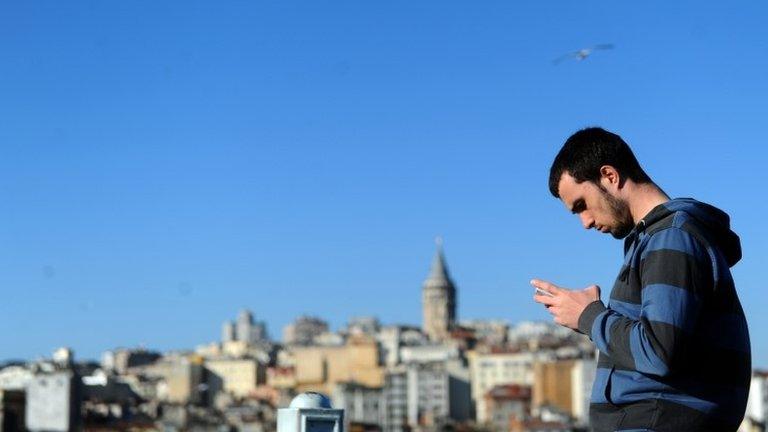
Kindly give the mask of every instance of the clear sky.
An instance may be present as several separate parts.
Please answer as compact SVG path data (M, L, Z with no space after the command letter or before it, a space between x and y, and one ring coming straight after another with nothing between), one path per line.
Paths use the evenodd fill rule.
M46 357L57 346L71 346L78 357L97 358L104 349L142 344L155 349L187 348L219 339L221 323L248 307L279 338L283 326L303 312L321 316L338 329L353 315L376 315L385 323L421 323L421 284L428 273L436 235L443 235L449 269L458 286L460 319L550 320L549 314L532 301L529 279L539 277L576 289L596 282L608 292L622 260L622 245L609 236L586 230L547 191L548 166L566 137L583 126L600 125L625 137L650 175L672 196L690 196L726 209L743 241L744 259L732 269L751 329L755 366L768 367L765 215L766 127L768 120L768 6L765 2L421 1L24 1L0 2L0 359ZM551 61L563 54L600 43L613 43L616 48L554 66Z

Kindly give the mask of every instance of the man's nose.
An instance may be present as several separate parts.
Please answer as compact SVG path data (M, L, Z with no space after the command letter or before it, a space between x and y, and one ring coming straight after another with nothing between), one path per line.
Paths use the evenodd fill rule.
M582 212L580 215L581 220L582 224L585 229L589 229L593 227L595 222L591 215L587 214L586 212Z

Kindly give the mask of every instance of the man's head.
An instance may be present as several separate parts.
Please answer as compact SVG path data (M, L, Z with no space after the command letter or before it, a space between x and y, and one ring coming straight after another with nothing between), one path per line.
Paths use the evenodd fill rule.
M604 233L610 232L615 238L622 238L629 234L635 224L624 188L628 180L636 184L652 183L650 179L640 166L628 145L617 135L599 128L587 128L574 133L565 143L557 155L550 170L549 189L553 196L562 200L568 209L579 216L585 229L595 228Z

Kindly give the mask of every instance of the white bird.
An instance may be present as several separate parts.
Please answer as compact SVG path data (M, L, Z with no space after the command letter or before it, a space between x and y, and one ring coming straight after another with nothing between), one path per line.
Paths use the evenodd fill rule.
M613 44L599 44L594 46L578 50L564 55L552 61L556 65L565 60L572 57L578 61L582 61L592 54L596 50L606 50L615 48Z

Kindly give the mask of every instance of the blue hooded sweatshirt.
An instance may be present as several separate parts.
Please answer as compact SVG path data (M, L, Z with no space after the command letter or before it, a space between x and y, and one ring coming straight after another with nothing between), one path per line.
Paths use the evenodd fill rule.
M714 207L689 198L671 200L656 207L641 220L625 240L625 259L606 306L598 300L588 306L579 318L579 330L590 336L600 352L590 407L590 421L593 430L714 431L736 431L745 413L751 375L750 343L746 320L736 292L730 268L742 258L739 238L730 228L729 215Z

